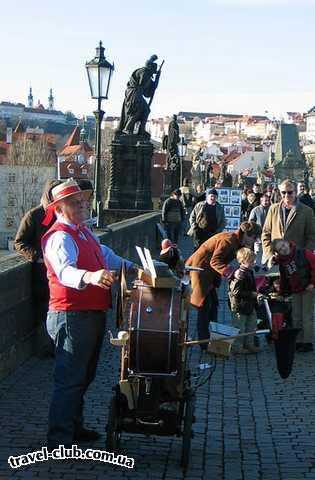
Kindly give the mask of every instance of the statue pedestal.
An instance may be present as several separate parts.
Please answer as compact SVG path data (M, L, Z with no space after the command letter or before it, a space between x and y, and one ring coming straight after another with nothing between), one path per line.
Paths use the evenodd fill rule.
M164 170L163 173L163 196L167 198L168 197L170 196L171 192L179 188L180 186L180 172L178 168L175 170Z
M148 136L144 135L132 135L118 133L117 132L111 145L111 153L109 161L108 176L105 187L107 192L107 197L105 203L105 207L109 209L125 209L152 210L153 206L151 196L151 162L153 154L153 146Z
M161 206L162 206L165 200L170 197L171 192L179 188L180 186L180 172L178 168L175 170L163 170L163 193L160 197L160 202Z

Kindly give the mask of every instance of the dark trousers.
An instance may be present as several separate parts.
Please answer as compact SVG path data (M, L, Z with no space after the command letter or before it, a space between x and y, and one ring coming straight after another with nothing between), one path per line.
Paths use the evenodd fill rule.
M47 328L56 345L56 359L54 377L54 388L49 412L48 443L48 448L54 448L60 444L69 445L73 443L75 433L83 427L83 414L84 394L95 377L97 364L103 340L106 323L105 313L97 311L93 312L89 311L70 311L68 312L48 312L47 321Z
M204 340L210 338L209 327L209 322L212 321L217 322L218 304L218 300L217 293L214 287L209 293L206 298L203 306L198 309L197 318L197 322L198 340ZM206 342L205 344L200 344L200 348L203 350L206 350L208 346Z
M197 229L197 232L196 230L193 237L194 245L194 251L195 251L206 241L210 238L215 235L215 232L210 232L206 230Z
M176 222L169 222L165 225L167 236L171 241L177 244L181 228L181 223Z

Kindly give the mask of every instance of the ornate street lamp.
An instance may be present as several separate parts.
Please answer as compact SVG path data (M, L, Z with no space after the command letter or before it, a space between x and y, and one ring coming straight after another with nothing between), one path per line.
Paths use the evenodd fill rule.
M182 186L183 180L183 160L186 155L187 149L187 144L185 141L185 137L183 136L181 136L180 142L178 145L178 152L180 159L180 187Z
M109 63L104 56L104 48L100 40L99 45L96 49L96 56L90 61L86 63L86 67L92 99L98 99L98 108L94 113L96 120L96 138L95 153L96 155L94 167L94 192L93 215L96 215L97 219L97 227L101 227L102 202L100 188L100 175L101 153L101 124L105 113L101 108L102 99L108 99L108 94L112 75L114 71L114 64Z

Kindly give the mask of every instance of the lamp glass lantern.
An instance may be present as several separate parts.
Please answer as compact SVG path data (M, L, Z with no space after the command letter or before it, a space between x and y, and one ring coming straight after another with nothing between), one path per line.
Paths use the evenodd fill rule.
M109 91L112 75L114 71L114 65L107 61L104 55L104 48L101 41L96 49L96 56L90 61L86 63L86 67L89 83L91 94L92 99L107 99Z
M182 136L179 144L178 145L178 151L179 155L181 158L185 157L187 150L187 142L186 144L184 136Z

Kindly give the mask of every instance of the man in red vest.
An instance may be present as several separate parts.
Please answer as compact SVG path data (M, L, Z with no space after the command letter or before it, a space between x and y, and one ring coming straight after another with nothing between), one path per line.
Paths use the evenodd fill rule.
M101 244L97 238L83 223L88 214L87 209L86 195L91 195L90 191L82 191L74 180L71 179L52 189L52 201L47 212L47 218L55 213L57 220L43 237L42 245L49 283L50 295L49 309L47 317L47 330L55 343L56 351L55 380L49 415L49 425L47 439L47 445L50 450L61 444L71 446L73 442L97 440L100 436L96 431L86 429L83 425L83 411L84 395L88 387L95 377L96 369L106 326L106 310L111 307L111 287L116 277L111 271L120 269L123 259L115 254L112 250ZM126 268L130 270L134 268L132 263L126 260Z

